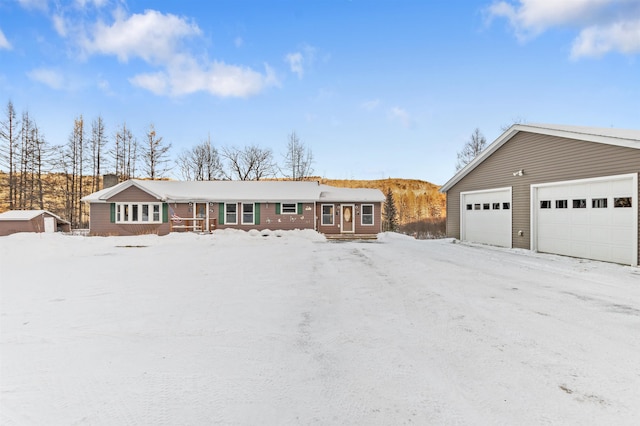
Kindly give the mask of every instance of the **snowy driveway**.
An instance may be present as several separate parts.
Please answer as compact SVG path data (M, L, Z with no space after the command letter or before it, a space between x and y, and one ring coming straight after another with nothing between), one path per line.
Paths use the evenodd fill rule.
M76 425L345 424L376 425L427 424L636 424L640 416L640 269L618 265L437 241L419 241L391 234L374 243L328 243L312 232L291 232L263 236L238 232L221 232L212 236L172 235L166 237L90 238L24 234L0 238L0 425Z

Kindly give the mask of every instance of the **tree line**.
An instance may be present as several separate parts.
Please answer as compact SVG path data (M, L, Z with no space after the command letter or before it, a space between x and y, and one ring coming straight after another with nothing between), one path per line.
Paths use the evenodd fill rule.
M313 173L313 157L311 149L305 145L294 131L288 137L287 149L280 162L276 161L273 150L255 145L214 147L209 137L178 154L175 159L171 157L171 143L166 142L151 122L141 137L137 138L125 121L109 134L102 116L97 116L89 122L81 114L73 119L67 141L55 143L47 139L35 120L27 110L19 114L9 100L0 115L0 171L6 171L7 203L8 209L46 209L45 200L61 200L63 206L55 212L71 222L73 227L88 227L88 213L80 200L84 196L101 189L102 174L116 174L121 181L133 178L162 179L173 169L184 180L257 180L276 177L303 181ZM58 179L46 178L57 174Z

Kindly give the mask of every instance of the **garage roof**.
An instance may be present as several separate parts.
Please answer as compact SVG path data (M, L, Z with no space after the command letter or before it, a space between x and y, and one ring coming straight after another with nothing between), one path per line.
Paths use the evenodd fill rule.
M620 146L629 148L640 149L640 130L577 126L542 124L515 124L508 129L473 160L462 169L440 188L440 192L446 192L473 170L495 151L520 132L526 132L579 140L589 142L606 144Z
M0 214L0 221L27 221L39 216L45 213L50 215L60 221L65 223L69 223L58 216L48 211L44 210L10 210Z

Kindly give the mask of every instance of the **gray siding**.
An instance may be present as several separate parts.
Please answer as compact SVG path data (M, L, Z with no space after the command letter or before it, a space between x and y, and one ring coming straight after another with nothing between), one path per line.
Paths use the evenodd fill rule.
M512 209L513 232L512 239L514 248L530 249L530 185L561 181L591 178L640 172L640 149L635 149L524 132L520 132L491 155L447 192L447 235L454 238L460 238L460 192L506 187L512 187L513 192ZM513 176L513 172L524 169L524 176ZM519 230L523 230L524 236L517 235Z

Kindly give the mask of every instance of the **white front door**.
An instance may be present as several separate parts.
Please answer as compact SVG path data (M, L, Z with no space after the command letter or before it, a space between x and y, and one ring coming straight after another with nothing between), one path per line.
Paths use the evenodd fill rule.
M637 263L638 234L637 225L638 212L637 199L638 190L637 175L633 174L546 184L532 185L532 250L543 252L633 265Z
M512 244L512 220L511 205L512 191L510 187L489 190L465 192L461 192L461 217L461 240L511 248Z
M52 233L56 231L56 222L55 218L45 216L44 219L44 232L47 233Z

